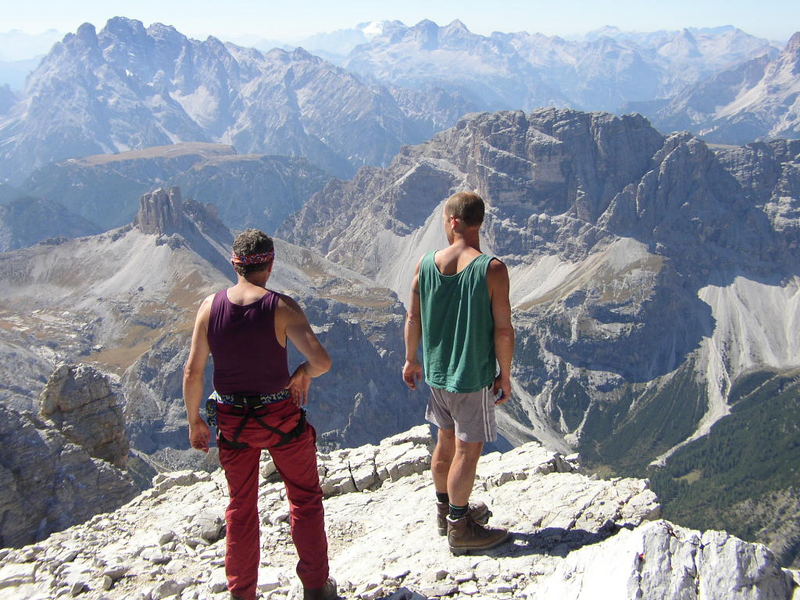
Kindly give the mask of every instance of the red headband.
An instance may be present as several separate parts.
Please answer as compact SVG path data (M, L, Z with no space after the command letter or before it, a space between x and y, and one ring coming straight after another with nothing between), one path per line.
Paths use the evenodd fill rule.
M274 250L269 252L239 256L232 252L231 260L234 265L246 265L261 264L269 262L274 258Z

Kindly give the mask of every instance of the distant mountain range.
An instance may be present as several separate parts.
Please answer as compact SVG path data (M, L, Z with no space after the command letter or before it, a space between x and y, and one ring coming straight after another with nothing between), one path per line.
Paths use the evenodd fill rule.
M442 27L430 21L423 21L410 28L399 22L385 23L381 34L352 50L341 63L349 70L374 77L379 81L414 87L432 85L458 90L484 110L511 109L529 109L552 104L590 110L618 111L625 102L672 96L681 85L695 81L730 65L774 50L769 43L731 27L709 32L704 30L627 34L614 29L601 30L583 40L570 40L533 33L494 33L487 37L472 33L459 20Z
M212 37L202 42L187 38L173 28L156 23L146 28L136 20L113 18L100 32L87 23L55 45L28 79L25 89L18 94L0 86L0 178L18 184L33 170L53 161L180 142L213 142L233 145L238 152L301 156L335 176L350 177L361 165L385 165L404 144L418 143L453 124L467 112L504 109L531 109L545 105L617 111L638 102L649 115L671 101L680 114L680 104L702 95L704 105L722 106L734 101L706 97L720 85L705 85L707 79L744 69L750 82L753 70L771 63L779 53L770 43L731 27L634 34L606 28L578 41L527 33L473 34L459 20L442 27L428 20L409 27L395 21L354 29L365 39L344 57L328 54L340 67L300 49L260 51L224 43ZM790 67L775 66L755 94L765 100L734 103L747 115L757 114L756 125L741 129L752 138L791 133L796 111L791 101ZM698 117L686 125L707 131L705 119ZM774 85L786 87L785 95L771 100ZM682 125L664 113L663 126ZM714 141L727 141L725 130L719 128ZM690 95L684 88L693 85L707 86Z
M683 92L666 102L646 104L638 107L634 104L630 108L640 108L653 119L654 124L664 130L688 129L696 132L709 141L730 144L744 144L758 138L800 138L800 33L796 33L777 57L768 54L737 64L687 87Z
M137 21L115 17L98 33L88 23L56 45L29 79L21 100L0 121L0 176L15 180L50 161L186 141L233 143L238 151L303 156L334 174L348 175L360 164L379 164L390 159L404 143L422 141L436 129L430 118L407 115L386 87L365 83L356 76L300 49L290 52L275 49L267 54L211 39L201 42L190 40L172 28L157 23L146 29Z

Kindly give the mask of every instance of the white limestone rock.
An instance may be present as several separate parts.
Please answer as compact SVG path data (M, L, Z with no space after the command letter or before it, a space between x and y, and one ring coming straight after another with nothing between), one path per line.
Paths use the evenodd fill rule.
M375 446L333 452L321 458L325 470L340 488L325 503L332 572L344 596L361 599L422 600L446 595L455 599L630 598L789 600L796 584L765 547L744 542L720 532L694 532L660 521L647 521L658 514L658 501L643 481L628 479L589 479L534 442L507 453L486 455L479 466L475 495L488 502L494 513L492 523L510 528L512 541L483 554L452 557L445 539L437 536L433 489L428 469L430 440L426 428L420 428ZM221 514L227 503L227 490L222 473L194 477L182 472L157 479L157 486L115 511L51 536L39 544L16 550L1 550L0 592L14 598L49 598L80 589L80 597L89 600L222 597L226 592L224 569L225 539L193 543L207 515ZM262 547L259 586L263 597L289 600L298 596L301 588L294 574L297 557L285 519L265 518L261 530ZM365 456L374 461L375 473L385 472L369 490L342 492L341 482ZM287 505L281 484L265 483L258 501L273 512ZM409 465L410 475L398 469L395 481L387 465ZM167 531L171 540L159 546Z
M566 600L588 598L590 590L603 591L606 597L623 599L654 598L690 600L791 599L794 585L788 572L781 569L771 552L763 546L744 542L723 532L698 532L675 526L665 521L656 521L632 530L625 530L600 544L579 549L569 554L554 571L527 588L525 597L534 600L558 597Z
M16 587L25 584L33 582L37 564L31 563L6 563L0 570L0 589Z

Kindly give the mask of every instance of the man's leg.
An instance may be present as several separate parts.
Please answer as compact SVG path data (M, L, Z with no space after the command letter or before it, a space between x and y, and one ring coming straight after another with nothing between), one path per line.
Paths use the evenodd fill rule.
M450 504L454 506L466 507L473 488L477 465L485 442L466 442L454 437L455 443L455 450L447 479L447 489Z
M438 431L437 443L433 451L431 468L436 494L444 494L448 493L448 476L454 456L456 440L454 429L440 429Z
M326 536L324 526L323 496L319 481L316 458L316 434L312 425L308 424L306 430L300 437L285 445L269 449L275 465L285 484L290 505L292 537L299 556L297 571L305 589L317 589L325 586L329 573Z
M432 456L431 468L437 499L437 528L439 535L444 536L447 532L447 516L449 512L449 506L453 501L448 494L448 479L456 449L456 439L455 424L450 414L448 399L443 391L436 388L431 388L431 395L426 413L427 420L437 425L438 429L437 443ZM485 525L492 513L484 503L479 502L470 506L469 511L474 520Z
M447 481L450 505L447 529L448 543L452 553L461 554L475 550L488 550L508 539L509 535L505 529L484 526L472 516L469 506L469 498L473 488L477 465L486 441L493 441L496 436L496 427L494 417L494 405L487 388L478 392L463 394L453 399L450 404L455 426L455 450Z
M225 564L229 590L231 594L244 600L255 600L260 552L260 535L257 503L260 449L256 448L233 449L225 447L224 442L220 446L220 460L226 475L230 496L230 501L225 514L227 527Z

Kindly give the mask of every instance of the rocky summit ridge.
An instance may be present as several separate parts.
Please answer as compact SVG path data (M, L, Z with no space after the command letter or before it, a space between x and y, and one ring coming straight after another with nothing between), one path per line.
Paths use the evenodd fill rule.
M343 597L361 600L490 599L629 599L790 600L797 597L797 574L780 568L769 548L745 542L721 532L688 530L659 519L659 504L645 481L630 479L601 480L584 476L575 462L531 442L504 454L485 455L479 466L475 493L491 505L496 523L511 528L512 541L482 555L452 557L443 538L436 536L434 500L429 470L431 438L425 425L383 440L379 445L340 450L320 455L332 571ZM227 598L223 566L226 487L221 470L211 474L186 471L157 475L152 488L114 512L99 515L32 546L0 550L0 596L22 600L66 597L145 600ZM261 475L267 479L260 489L262 557L258 583L262 599L298 598L301 591L293 572L296 556L290 542L287 503L270 459L262 459Z

